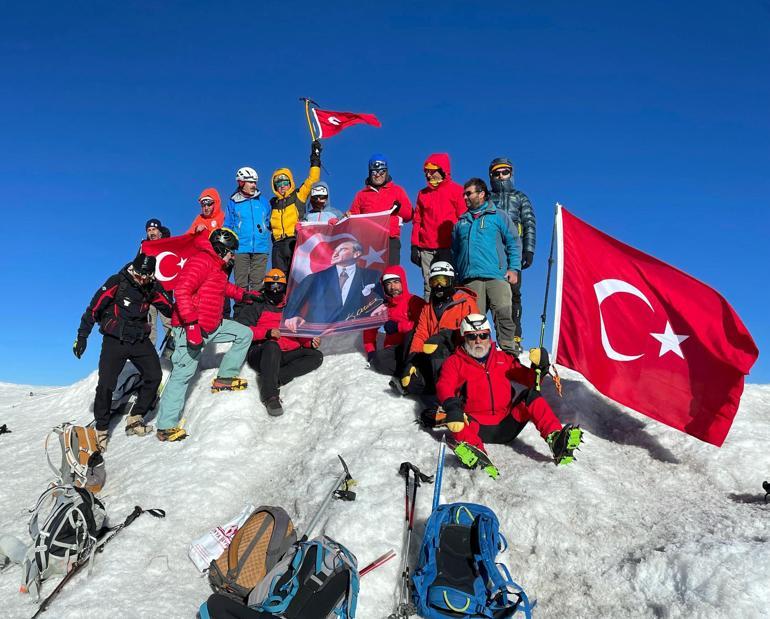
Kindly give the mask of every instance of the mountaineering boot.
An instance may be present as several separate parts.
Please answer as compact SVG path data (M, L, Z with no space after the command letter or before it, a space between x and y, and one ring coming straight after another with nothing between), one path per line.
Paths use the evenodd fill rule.
M499 475L499 471L489 458L487 454L482 450L465 442L460 442L454 448L454 453L460 460L462 464L471 469L481 466L484 471L491 477L496 480Z
M106 451L109 438L108 435L108 430L96 430L97 445L99 452L105 453Z
M579 449L579 445L583 442L582 438L583 432L578 426L567 424L559 431L555 431L551 433L546 437L546 441L551 449L553 456L554 463L557 465L566 465L573 462L576 459L573 454L575 450Z
M402 396L406 396L406 390L402 387L401 381L398 377L394 376L389 380L389 385L392 391L397 395Z
M269 415L274 417L281 416L284 412L282 407L282 403L279 396L272 396L265 401L264 404L266 408Z
M517 357L522 354L523 350L522 343L522 338L519 336L514 336L513 354Z
M246 380L239 377L229 377L225 378L217 377L212 381L211 392L228 391L237 391L246 389L248 384Z
M126 435L146 436L153 432L154 429L152 425L145 424L141 415L133 415L126 418L126 425L125 429Z
M174 427L167 429L161 429L157 430L156 435L159 441L166 442L171 442L184 440L188 435L184 429L180 427Z

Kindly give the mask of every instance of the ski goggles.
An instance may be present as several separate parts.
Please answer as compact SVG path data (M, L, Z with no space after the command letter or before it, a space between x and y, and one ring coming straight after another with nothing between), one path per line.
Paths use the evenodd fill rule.
M491 174L491 176L496 177L504 177L509 176L513 173L512 172L511 168L498 168L500 169L493 170Z
M278 282L274 282L272 283L266 284L266 288L271 292L284 292L286 289L286 284Z
M449 287L451 284L451 280L449 276L443 275L434 275L429 280L429 285L431 288L440 287Z
M464 334L464 339L469 342L478 340L485 341L490 338L490 332L472 333L473 332Z
M202 207L209 207L214 205L214 200L209 198L204 198L199 201L199 202Z
M378 176L383 176L387 173L387 169L386 168L383 168L379 169L374 169L370 170L370 175L380 177Z
M286 179L282 179L274 182L274 187L279 188L286 187L291 185L290 181Z

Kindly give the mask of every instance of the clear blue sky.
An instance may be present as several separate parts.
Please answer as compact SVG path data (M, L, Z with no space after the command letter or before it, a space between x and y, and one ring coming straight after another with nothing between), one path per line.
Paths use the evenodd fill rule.
M485 175L490 158L506 154L515 161L517 186L529 195L537 209L539 244L534 266L524 274L525 344L534 344L538 335L553 205L557 200L595 226L694 275L718 289L737 309L762 351L770 340L767 275L770 238L770 2L561 2L319 3L284 2L6 3L0 10L0 92L1 187L5 221L2 268L5 291L0 309L0 381L63 385L88 374L97 364L101 338L95 331L80 362L70 353L80 315L94 290L136 253L146 219L157 216L176 233L186 228L199 209L195 200L202 187L216 186L225 198L233 189L236 168L253 165L264 178L284 164L305 171L309 140L299 96L310 96L329 109L376 113L383 128L355 127L325 142L324 160L335 205L345 209L364 179L369 154L382 151L390 157L392 177L413 196L424 183L420 166L430 152L449 151L457 180ZM749 381L770 383L770 362L761 356ZM413 287L419 289L416 269L409 272Z

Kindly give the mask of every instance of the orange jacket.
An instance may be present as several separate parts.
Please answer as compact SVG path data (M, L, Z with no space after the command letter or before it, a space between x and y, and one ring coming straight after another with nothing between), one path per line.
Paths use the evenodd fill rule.
M201 213L193 221L191 226L187 232L189 234L197 234L196 228L201 225L205 226L207 235L211 233L214 229L221 228L223 225L225 215L221 207L221 199L218 191L214 188L207 188L202 191L198 199L199 201L204 197L208 197L214 200L213 210L210 217L206 217Z
M410 348L410 353L422 352L426 340L443 329L448 329L459 332L460 323L465 316L472 313L480 313L476 301L476 295L472 290L461 287L457 287L452 299L438 319L432 302L427 302L421 311Z

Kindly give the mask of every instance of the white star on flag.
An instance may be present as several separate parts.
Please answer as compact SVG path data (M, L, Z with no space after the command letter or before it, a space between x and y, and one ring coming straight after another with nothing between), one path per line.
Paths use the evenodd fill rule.
M673 352L681 358L684 359L680 344L691 336L687 335L681 335L674 333L669 321L666 321L666 325L663 333L651 333L649 334L661 343L661 348L659 354L660 357L669 352Z
M383 255L385 251L385 249L378 251L375 250L370 246L368 251L366 255L361 256L361 259L365 260L365 267L369 267L373 263L384 263Z
M180 261L178 262L178 266L181 270L183 268L187 260L187 258L180 258Z

